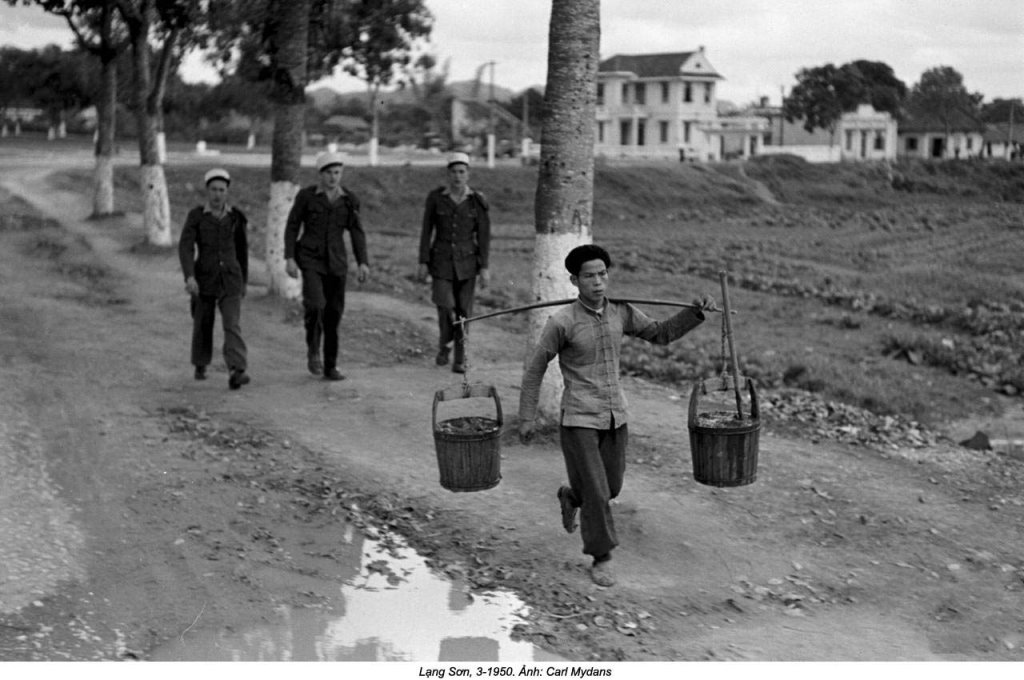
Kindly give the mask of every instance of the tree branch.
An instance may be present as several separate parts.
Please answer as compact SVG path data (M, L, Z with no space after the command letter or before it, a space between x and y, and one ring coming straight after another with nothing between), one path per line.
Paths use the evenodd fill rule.
M165 39L153 77L152 89L147 98L147 109L151 114L156 114L165 94L167 82L172 68L174 53L180 33L180 29L172 28Z

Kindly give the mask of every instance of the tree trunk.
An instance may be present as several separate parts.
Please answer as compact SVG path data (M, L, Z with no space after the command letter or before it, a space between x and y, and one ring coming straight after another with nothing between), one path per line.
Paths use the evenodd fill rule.
M93 218L111 215L115 212L113 170L113 157L115 145L117 87L118 78L116 54L102 61L101 80L101 92L97 104L97 135L95 153Z
M169 75L175 68L174 53L179 33L177 29L173 29L168 34L161 49L151 88L146 100L147 113L153 119L156 132L157 148L157 159L161 165L166 163L166 138L162 103L166 92Z
M140 159L141 186L143 194L143 222L148 244L159 246L168 246L172 245L169 198L165 175L159 159L156 121L150 110L151 75L150 70L150 48L148 40L151 25L150 12L144 10L138 26L132 33L132 42L136 113Z
M600 0L553 0L549 31L548 67L538 184L535 199L535 223L536 235L533 269L532 290L535 301L573 297L576 292L564 267L564 259L572 247L591 242L594 169L593 151L596 108L596 77L599 58L600 23ZM558 401L562 387L560 371L549 368L542 388L537 417L546 422L557 421ZM527 355L531 351L552 309L545 308L531 311Z
M371 113L371 125L370 138L368 148L368 162L370 166L377 166L379 163L378 153L379 145L379 120L380 116L379 105L379 84L369 88L369 102Z
M298 179L303 148L303 127L307 73L306 61L309 19L311 0L303 0L287 3L282 0L274 5L278 31L275 38L278 48L275 69L275 85L272 97L275 103L275 114L272 144L271 185L267 215L266 238L266 259L270 282L269 293L289 299L297 299L301 291L300 281L289 277L285 270L284 247L284 233L286 222L294 197L299 190Z

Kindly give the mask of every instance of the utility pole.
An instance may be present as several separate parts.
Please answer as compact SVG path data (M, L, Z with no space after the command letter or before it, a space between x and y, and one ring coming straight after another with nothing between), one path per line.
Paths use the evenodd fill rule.
M780 84L780 109L779 124L780 128L779 141L779 146L784 146L784 122L785 124L784 116L785 94L785 86Z
M526 89L523 94L522 125L522 137L529 137L529 97L530 89Z
M1012 98L1010 101L1010 107L1008 131L1006 149L1007 160L1012 159L1012 153L1011 151L1013 139L1014 113L1015 102Z
M521 161L525 164L530 153L530 147L531 141L529 133L529 95L531 91L529 88L523 92L523 107L522 118L521 141Z
M488 107L489 113L489 129L487 139L487 164L488 168L495 168L495 112L494 108L495 104L494 90L495 70L496 61L490 61L486 63L490 68L490 81Z

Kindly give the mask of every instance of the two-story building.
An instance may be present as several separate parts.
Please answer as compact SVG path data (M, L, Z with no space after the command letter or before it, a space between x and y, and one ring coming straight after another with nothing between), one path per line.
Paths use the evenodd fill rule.
M702 45L697 51L672 53L613 56L600 62L597 77L597 99L595 155L622 158L675 158L691 160L718 160L730 157L747 157L757 154L768 126L764 119L756 117L738 117L720 118L717 113L716 84L724 79L708 61Z

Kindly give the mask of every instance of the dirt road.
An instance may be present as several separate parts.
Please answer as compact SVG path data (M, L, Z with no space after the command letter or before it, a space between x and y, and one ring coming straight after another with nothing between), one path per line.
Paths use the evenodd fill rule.
M504 437L501 485L487 492L454 494L440 488L429 421L432 394L459 380L432 364L433 310L354 288L348 296L341 363L348 380L328 384L306 374L296 309L265 296L256 275L242 312L253 383L231 392L222 368L204 383L193 382L188 361L187 303L174 253L139 248L138 216L89 222L87 199L48 187L45 177L54 164L21 160L3 170L0 239L0 470L3 583L0 587L0 659L148 658L164 641L180 636L236 630L277 617L280 605L314 606L310 580L336 574L343 517L375 535L377 526L400 532L437 566L475 586L513 588L532 608L531 620L518 634L566 658L584 660L1022 660L1024 642L1023 463L1012 458L952 448L876 451L781 437L764 413L759 481L747 487L715 490L692 481L684 410L686 385L674 391L630 379L632 451L625 489L617 504L619 586L602 590L589 582L578 536L563 533L554 494L565 473L556 441L545 440L526 447ZM516 412L518 340L482 323L473 337L472 378L497 385L507 413Z

